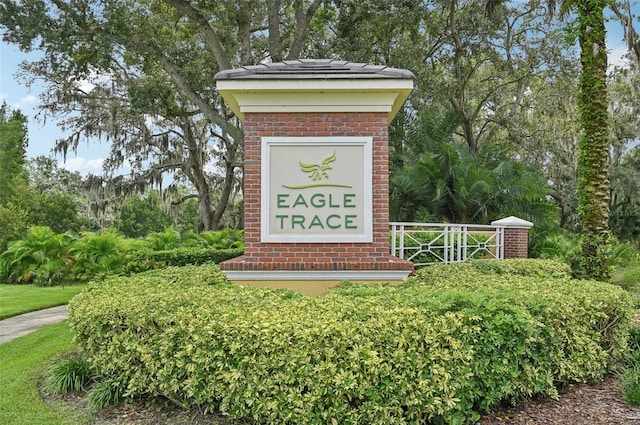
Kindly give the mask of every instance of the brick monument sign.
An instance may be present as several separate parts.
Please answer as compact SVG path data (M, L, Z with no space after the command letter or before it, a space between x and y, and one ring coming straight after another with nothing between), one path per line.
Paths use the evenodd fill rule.
M218 91L244 125L244 199L245 255L220 264L229 279L236 282L273 287L289 288L309 294L320 293L344 280L363 282L399 282L413 270L413 263L389 255L388 125L413 89L414 74L406 70L333 60L299 60L239 68L220 72L215 77Z

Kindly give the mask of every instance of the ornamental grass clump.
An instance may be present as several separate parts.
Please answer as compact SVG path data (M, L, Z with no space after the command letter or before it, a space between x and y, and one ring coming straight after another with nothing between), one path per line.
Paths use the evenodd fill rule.
M162 396L186 406L194 406L262 424L407 424L431 422L457 424L478 420L480 413L502 401L535 394L556 395L555 383L601 379L625 350L630 310L625 294L621 289L597 282L575 282L550 270L541 274L544 264L538 264L531 276L521 270L526 266L505 263L498 271L486 266L466 265L428 268L401 286L346 284L320 297L307 297L290 291L238 286L226 282L215 265L174 268L106 281L75 297L69 305L71 325L78 344L92 369L122 391L117 395L125 400L143 395Z
M622 394L626 402L633 406L640 406L640 328L636 326L632 326L628 342L628 350L623 359L622 366L618 374L620 379Z
M88 364L85 359L80 358L76 356L70 356L70 357L59 359L45 370L42 387L45 392L53 394L61 394L73 391L81 391L91 379L91 372Z

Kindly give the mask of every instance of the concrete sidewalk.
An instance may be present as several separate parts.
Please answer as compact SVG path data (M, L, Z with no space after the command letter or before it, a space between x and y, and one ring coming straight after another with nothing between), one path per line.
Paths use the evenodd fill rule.
M67 305L63 305L56 307L50 308L24 314L0 321L0 344L22 336L34 331L42 327L60 322L64 320L68 317Z

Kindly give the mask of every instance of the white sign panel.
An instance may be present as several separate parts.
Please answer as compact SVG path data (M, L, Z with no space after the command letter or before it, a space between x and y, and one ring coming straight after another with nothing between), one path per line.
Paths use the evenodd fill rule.
M372 137L263 137L261 149L262 172L261 191L261 242L372 242Z

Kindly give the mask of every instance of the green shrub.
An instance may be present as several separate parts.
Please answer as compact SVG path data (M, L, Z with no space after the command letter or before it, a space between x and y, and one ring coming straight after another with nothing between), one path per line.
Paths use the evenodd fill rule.
M43 391L54 394L61 394L73 391L78 391L82 390L91 378L91 372L88 363L82 358L75 356L60 359L47 368L44 375L43 386Z
M205 248L218 250L235 249L244 249L244 231L240 229L235 229L227 228L215 231L204 231L197 234L191 231L181 234L176 230L172 228L167 228L164 232L152 233L145 238L145 243L148 248L154 251L167 251L182 248Z
M138 272L160 267L171 266L200 265L206 263L219 263L242 255L244 251L240 249L223 249L201 248L179 248L175 249L162 251L141 251L131 255L125 268L127 272Z
M75 238L71 233L55 234L50 228L43 226L35 226L30 228L25 238L10 244L7 250L0 255L0 279L9 284L33 283L42 286L49 286L64 283L69 280L70 273L74 260L69 251L71 244Z
M320 297L306 297L290 291L238 286L225 281L216 265L169 268L123 278L114 278L75 297L70 303L70 324L89 364L117 390L119 399L144 395L161 396L237 418L248 418L260 424L302 423L307 424L350 423L403 424L431 421L457 424L478 419L479 413L501 401L539 393L556 395L555 383L598 379L614 365L626 348L630 308L624 291L611 285L552 276L563 273L557 263L534 262L532 266L506 260L502 266L486 268L475 263L427 268L402 286L346 284Z
M579 236L570 232L561 229L537 239L531 243L529 255L536 258L551 259L563 262L569 264L577 263L580 256L580 245Z
M195 246L158 251L145 249L145 241L125 238L113 229L108 229L102 232L84 232L79 236L70 233L56 234L49 227L34 226L24 239L14 242L0 257L0 279L10 284L33 283L43 286L98 280L102 280L111 275L125 275L168 266L180 266L192 264L217 263L242 255L243 248L220 249L215 246L243 246L235 239L242 238L242 231L223 230L218 232L205 232L201 240L199 235L192 234L182 241L192 241ZM178 241L177 232L169 229L150 238L156 242L153 246L170 245L172 240Z
M239 229L226 228L216 231L205 231L198 234L199 245L206 247L215 248L219 250L224 249L244 249L244 231Z
M640 252L636 243L630 242L626 242L614 241L612 249L612 255L615 266L620 267L624 267L631 266L638 263L640 258Z
M135 249L139 248L140 244L133 240L124 238L113 229L108 229L100 233L84 232L71 246L70 252L75 258L74 272L76 280L87 281L98 278L103 278L109 275L122 273L123 268L127 261L127 255Z
M4 252L7 249L9 242L18 240L26 234L28 230L28 213L11 203L7 206L0 205L0 253Z
M493 274L545 278L569 278L571 275L571 268L567 264L557 261L551 260L529 259L510 259L512 260L490 261L470 261L449 266L445 265L436 265L424 268L417 272L417 277L412 283L434 283L439 281L456 282L451 273L455 273L458 276L462 275L463 279L474 278L478 275L489 275Z
M147 236L145 239L146 246L150 249L155 251L176 249L180 247L180 235L177 230L170 227L161 232L153 233Z

